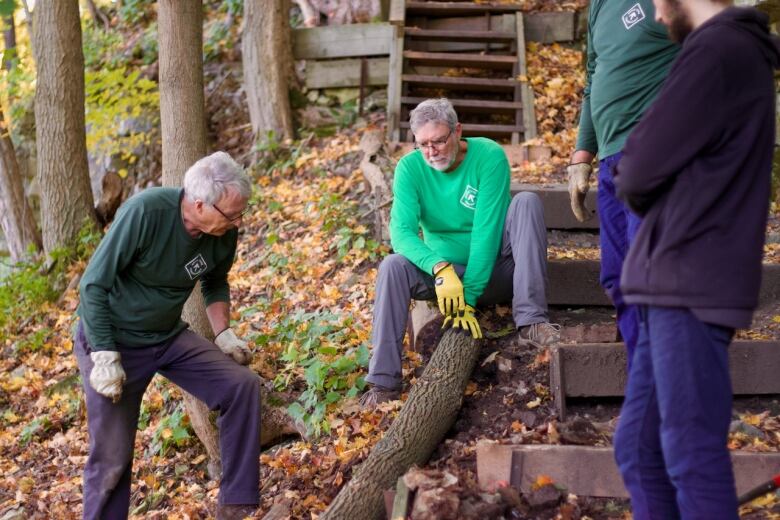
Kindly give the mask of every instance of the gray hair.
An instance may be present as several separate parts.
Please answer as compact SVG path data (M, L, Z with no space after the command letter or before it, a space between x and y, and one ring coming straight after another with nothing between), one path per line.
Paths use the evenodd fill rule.
M446 124L449 127L450 131L454 131L458 121L457 115L451 102L446 98L439 98L437 99L428 99L420 103L410 112L410 126L413 134L418 129L430 122L437 122Z
M189 200L193 201L198 199L208 204L216 204L229 189L233 189L243 198L248 199L251 194L251 182L240 166L226 152L218 151L199 160L189 168L185 174L183 183L184 191Z

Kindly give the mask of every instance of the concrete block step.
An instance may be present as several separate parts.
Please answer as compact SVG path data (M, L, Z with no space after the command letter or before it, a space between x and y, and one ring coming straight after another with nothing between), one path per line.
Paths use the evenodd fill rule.
M540 475L549 476L555 483L566 487L569 493L586 496L624 498L628 496L614 460L614 453L612 447L598 447L555 445L506 445L484 442L477 445L477 472L480 486L486 489L494 488L500 482L504 481L526 493L530 491L533 484ZM768 480L780 472L780 453L762 453L739 451L731 451L738 495L742 494Z
M541 198L543 204L545 224L548 229L587 230L599 230L599 219L596 211L596 187L591 188L586 197L586 206L594 212L593 218L585 222L579 222L572 213L568 191L568 187L564 185L542 186L531 184L512 183L510 188L512 195L524 191L535 193Z
M619 397L624 395L627 377L626 366L626 351L623 343L563 344L552 347L550 363L550 385L558 415L562 420L566 415L566 399L570 397ZM777 376L780 371L780 341L747 341L739 340L733 342L729 349L729 365L734 395L755 395L780 394L780 380Z

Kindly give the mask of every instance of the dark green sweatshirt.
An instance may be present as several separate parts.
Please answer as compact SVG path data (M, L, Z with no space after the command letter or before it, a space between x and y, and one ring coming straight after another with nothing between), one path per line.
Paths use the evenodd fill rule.
M115 350L118 343L124 346L148 346L167 340L188 326L181 319L182 307L199 279L206 305L219 301L229 301L228 273L233 263L237 242L237 229L232 229L222 236L202 235L195 239L187 233L182 220L180 203L183 191L176 188L150 188L127 200L121 207L115 220L94 254L80 282L80 306L78 312L84 324L87 338L93 350Z
M663 82L680 47L668 39L666 28L654 20L655 12L652 0L593 0L589 6L588 25L587 80L583 96L576 149L597 153L601 159L621 151L628 134L654 99Z

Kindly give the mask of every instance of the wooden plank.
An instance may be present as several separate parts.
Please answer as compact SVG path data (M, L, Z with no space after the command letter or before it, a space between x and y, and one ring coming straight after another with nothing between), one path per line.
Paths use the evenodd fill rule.
M470 30L450 30L428 29L422 29L414 27L407 27L405 30L405 35L413 39L422 39L432 41L447 41L454 40L464 42L494 42L498 41L509 42L515 40L515 34L512 32L492 31Z
M522 118L525 129L524 136L524 140L529 140L537 137L537 128L534 104L534 95L527 78L526 53L525 41L524 18L523 13L519 12L516 15L517 54L519 78L521 82L521 98L523 105Z
M387 117L387 137L390 142L398 142L400 139L400 124L403 62L404 30L403 26L397 25L393 25L393 38L390 52L388 76L388 94Z
M497 92L511 92L517 83L515 79L496 79L464 77L454 77L427 75L405 74L401 77L403 82L429 87L449 88L455 90L473 90Z
M347 58L348 59L324 60L310 60L306 62L305 84L310 89L346 87L360 86L360 79L361 59ZM370 86L388 85L389 58L384 57L367 58L368 70L368 80L366 84Z
M628 496L614 460L614 450L609 447L570 446L552 445L501 445L482 443L477 445L477 469L480 486L484 489L493 489L499 481L505 481L527 494L537 478L542 475L548 476L557 484L564 486L569 493L586 496L624 498ZM731 456L738 495L764 482L780 471L780 454L737 451L732 451ZM511 468L507 471L507 460L511 461Z
M390 24L403 27L405 24L405 17L406 9L405 0L391 0L388 18Z
M625 347L623 343L603 343L596 344L558 345L558 357L550 363L551 374L560 372L562 381L562 397L620 397L624 395L627 377ZM733 393L737 395L761 395L780 394L780 380L777 376L780 371L780 341L752 341L736 340L729 346L729 363Z
M468 111L469 109L478 111L491 110L495 112L512 112L517 109L522 109L522 103L511 101L489 100L467 99L460 99L448 98L453 106L460 111ZM405 96L401 98L402 104L415 106L428 98L420 97L415 97Z
M575 39L575 12L567 11L561 12L548 12L530 13L524 16L525 28L525 37L526 41L532 41L547 44L562 41L571 41Z
M572 213L567 185L540 186L533 184L525 184L511 183L510 188L512 195L524 191L535 193L541 198L544 209L544 218L547 229L577 230L578 229L599 230L600 224L597 211L591 219L585 222L579 222ZM590 210L595 210L597 206L597 190L594 186L589 191L586 197L586 205Z
M297 29L293 30L293 54L295 59L307 59L340 58L362 56L389 55L393 36L393 26L387 23L354 24L337 26L328 26Z
M412 1L406 1L407 15L442 16L440 15L457 16L464 16L489 13L513 13L521 10L520 4L484 3L443 2L435 1Z
M411 51L404 51L404 57L411 62L444 67L463 67L497 69L511 69L516 60L514 56L506 55L496 55L452 53Z
M395 497L393 503L391 515L391 520L406 520L409 508L410 490L406 485L402 476L398 478Z
M492 135L509 133L523 130L522 126L508 125L479 124L467 123L461 123L463 134L468 136ZM409 129L410 127L409 122L401 122L401 129Z

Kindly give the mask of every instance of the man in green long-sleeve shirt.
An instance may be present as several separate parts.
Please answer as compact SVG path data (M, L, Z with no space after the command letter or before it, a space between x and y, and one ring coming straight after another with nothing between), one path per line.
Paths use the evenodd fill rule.
M373 387L360 400L365 407L398 397L401 380L401 352L411 300L436 299L448 325L466 330L476 338L483 337L474 311L477 305L512 302L513 318L522 338L547 346L559 339L559 327L548 322L546 298L546 233L541 202L535 194L521 193L510 200L508 161L502 148L494 141L484 138L461 138L462 129L451 103L446 99L429 99L419 104L410 114L410 124L418 149L403 157L396 168L393 190L394 194L390 225L391 242L395 253L384 259L380 266L376 286L372 340L373 350L367 380Z
M89 432L89 455L84 474L84 519L128 518L134 442L142 396L155 373L159 373L206 403L213 410L219 410L220 442L223 469L217 519L242 518L252 513L259 500L259 485L260 381L256 374L242 365L249 363L251 352L229 326L229 289L227 277L235 255L238 233L251 191L250 181L228 154L220 151L198 161L185 173L184 188L150 188L126 201L89 263L80 284L80 320L74 348L84 384ZM182 307L199 280L208 318L216 338L213 343L193 333L181 318Z
M588 16L587 82L583 94L578 137L568 170L572 210L579 220L584 221L589 217L584 201L592 169L591 162L597 153L599 157L598 188L598 210L600 222L601 269L600 282L616 306L618 327L626 345L629 363L638 337L639 313L635 306L625 304L620 288L620 273L631 241L639 228L640 220L616 197L612 171L620 158L626 138L655 98L680 47L668 38L666 28L654 20L655 9L651 0L595 0L590 3Z

